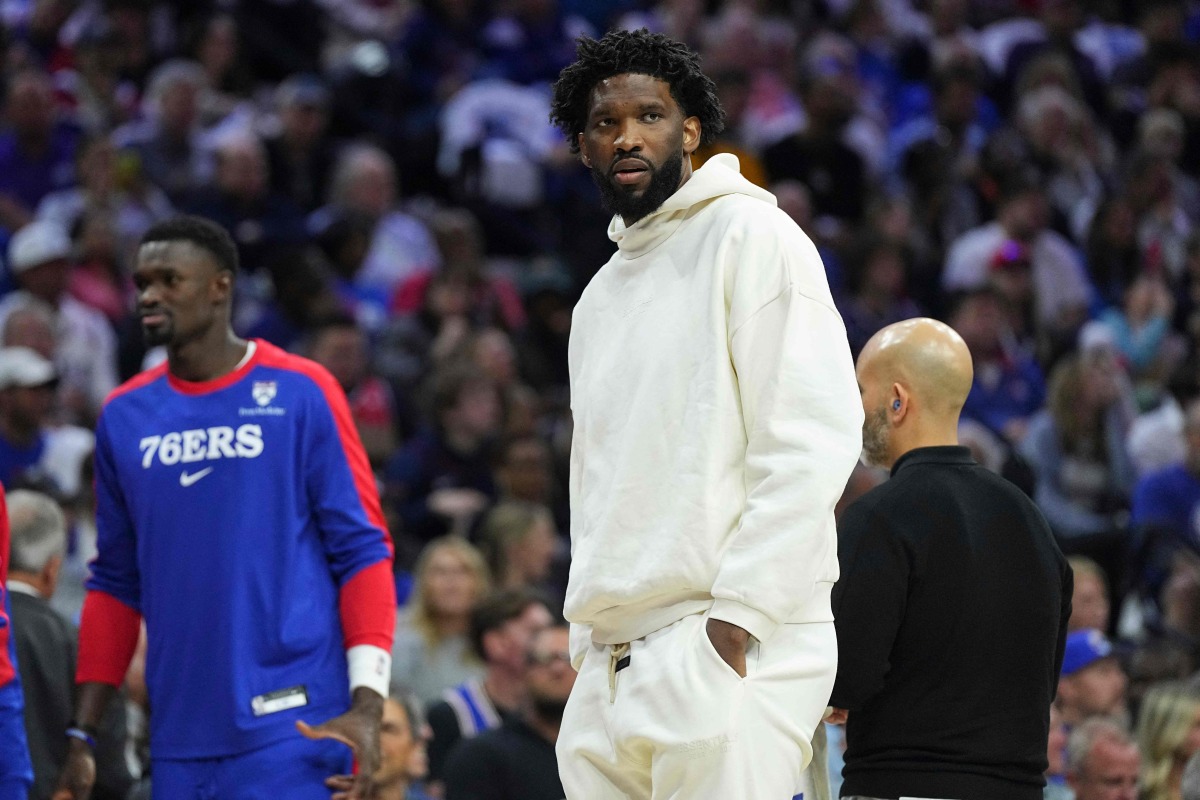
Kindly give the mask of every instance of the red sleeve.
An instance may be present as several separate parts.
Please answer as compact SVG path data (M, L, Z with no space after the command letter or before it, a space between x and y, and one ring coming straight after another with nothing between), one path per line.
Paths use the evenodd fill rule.
M390 561L381 561L360 570L342 585L339 592L339 608L346 649L359 645L371 645L382 648L390 653L392 649L396 612L395 584Z
M136 648L140 632L141 614L108 593L93 590L87 593L83 607L80 627L78 661L76 676L76 683L100 682L119 688L122 684Z

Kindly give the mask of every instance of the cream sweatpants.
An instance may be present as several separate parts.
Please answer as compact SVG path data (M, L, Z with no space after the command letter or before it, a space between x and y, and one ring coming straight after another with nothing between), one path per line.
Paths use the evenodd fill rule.
M583 662L565 711L557 746L560 773L567 800L790 800L801 789L801 774L811 757L811 739L826 707L835 678L837 659L836 637L833 622L780 625L767 642L752 642L747 654L747 677L741 678L718 655L706 633L707 614L695 614L629 644L627 667L614 671L613 646L593 643Z

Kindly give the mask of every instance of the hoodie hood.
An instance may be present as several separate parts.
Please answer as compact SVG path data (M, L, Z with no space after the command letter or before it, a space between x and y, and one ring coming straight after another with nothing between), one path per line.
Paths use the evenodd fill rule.
M724 195L739 194L748 196L776 206L777 202L774 195L750 182L741 175L737 157L726 152L711 157L672 195L656 210L631 226L626 226L619 215L614 216L608 228L608 237L617 244L622 255L629 259L636 258L652 250L668 238L689 215L692 209Z

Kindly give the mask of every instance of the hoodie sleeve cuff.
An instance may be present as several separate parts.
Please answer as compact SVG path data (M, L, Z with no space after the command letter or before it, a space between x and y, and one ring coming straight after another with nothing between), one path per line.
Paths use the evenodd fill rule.
M763 612L736 601L725 599L716 599L709 612L709 618L716 619L739 626L760 642L766 641L774 632L778 626L777 622Z

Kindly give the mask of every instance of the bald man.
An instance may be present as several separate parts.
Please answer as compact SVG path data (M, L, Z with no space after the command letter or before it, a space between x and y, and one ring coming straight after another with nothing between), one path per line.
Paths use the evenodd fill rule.
M972 359L965 343L950 327L931 319L912 319L883 328L863 348L856 370L864 408L864 460L891 471L890 479L847 507L838 528L841 577L832 594L840 658L829 719L847 723L843 798L905 798L1041 800L1051 704L1057 682L1072 594L1070 569L1040 512L1019 489L976 463L956 439L959 414L972 384Z

